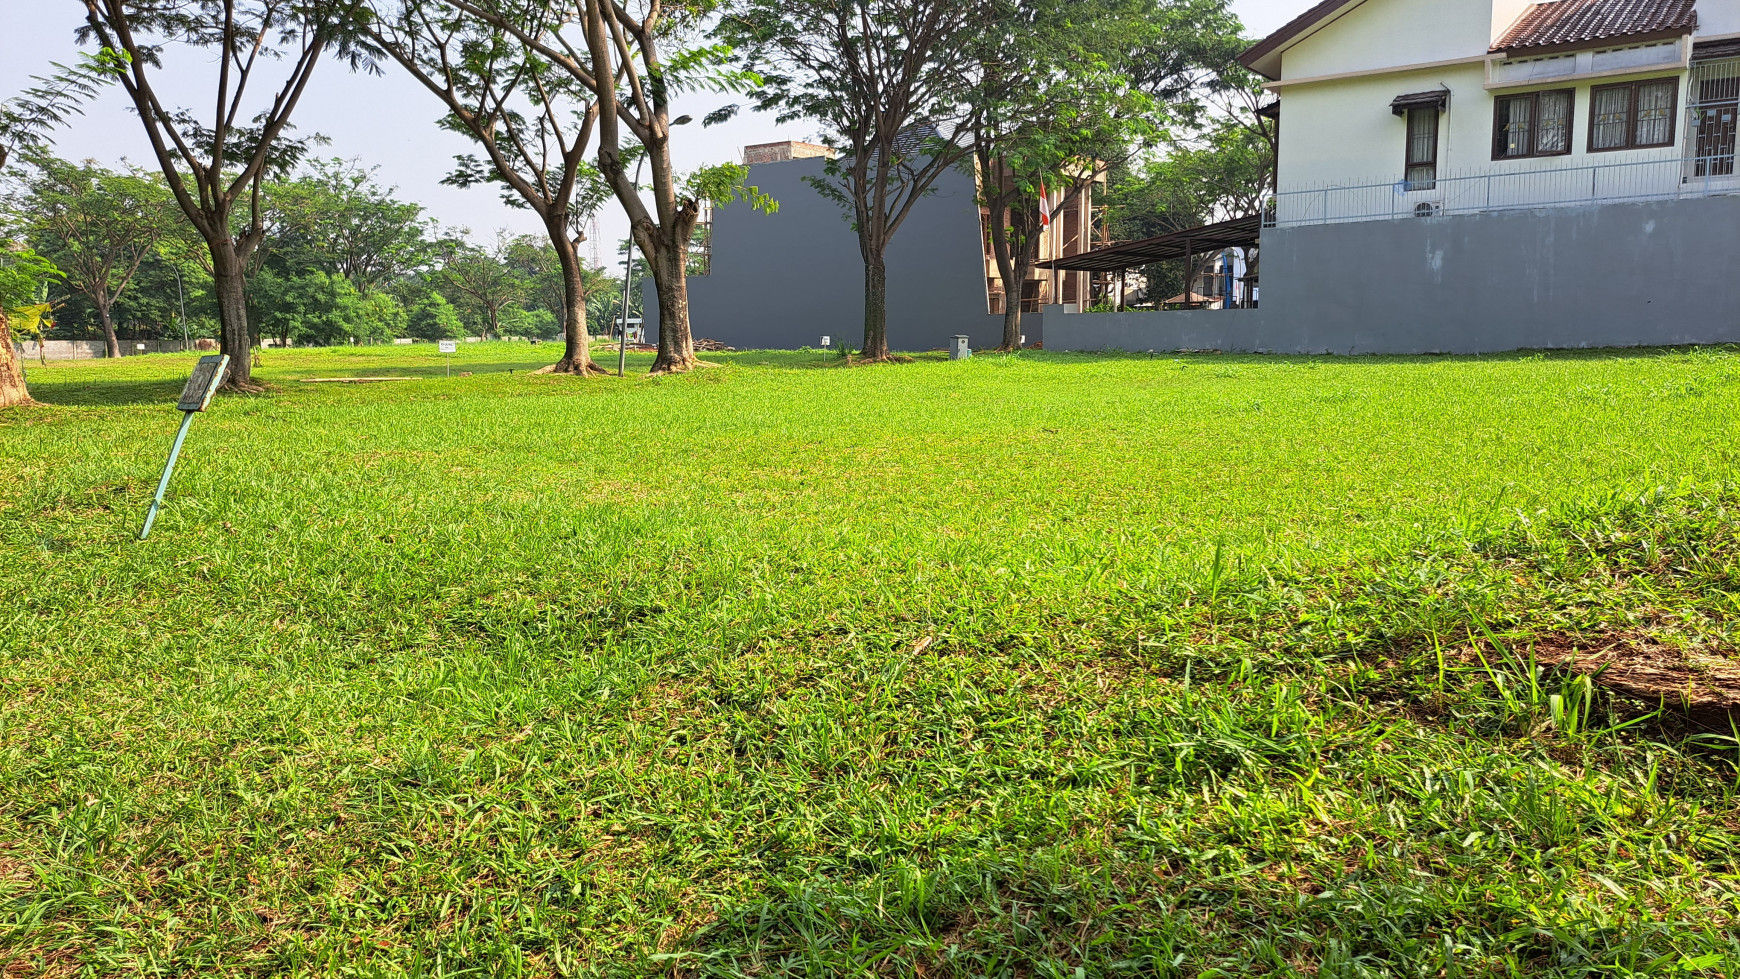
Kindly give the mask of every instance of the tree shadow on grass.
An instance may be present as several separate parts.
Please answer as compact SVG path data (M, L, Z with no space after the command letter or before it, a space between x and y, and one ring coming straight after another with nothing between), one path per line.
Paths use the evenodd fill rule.
M180 377L159 379L38 381L32 380L29 385L31 397L46 405L76 407L149 405L154 404L174 406L187 379Z
M1529 349L1479 354L1379 354L1359 353L1287 354L1165 349L1084 351L1042 350L1023 351L1019 356L1058 364L1133 361L1153 359L1260 364L1345 364L1357 366L1400 364L1465 363L1495 363L1529 361L1575 361L1656 359L1701 351L1740 352L1740 347L1728 344L1687 346ZM978 351L978 356L1001 356L988 351Z
M147 405L174 406L187 379L180 373L166 377L147 379L109 379L95 373L71 379L55 378L29 381L29 391L35 400L47 405L70 407L117 407ZM267 395L322 386L302 383L307 379L320 377L349 378L376 376L411 377L422 379L444 379L447 375L444 366L439 363L434 365L416 364L347 365L329 370L298 370L292 377L276 371L257 373L256 378L275 389ZM512 374L523 378L555 362L541 358L524 362L453 365L452 376L455 380L466 374L475 377ZM331 387L369 387L373 385L345 385Z

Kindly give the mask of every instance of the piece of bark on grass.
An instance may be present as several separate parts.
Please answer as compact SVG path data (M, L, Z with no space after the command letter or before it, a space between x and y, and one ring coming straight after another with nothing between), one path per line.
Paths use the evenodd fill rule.
M1740 721L1740 662L1722 657L1691 655L1673 647L1643 639L1608 637L1592 640L1554 637L1535 642L1535 661L1588 676L1599 686L1644 705L1679 712L1698 726L1727 731L1731 722Z

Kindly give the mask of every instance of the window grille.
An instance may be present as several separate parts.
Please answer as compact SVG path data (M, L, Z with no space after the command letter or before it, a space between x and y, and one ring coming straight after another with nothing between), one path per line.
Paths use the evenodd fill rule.
M1700 177L1733 175L1735 171L1737 119L1740 115L1740 58L1733 58L1693 64L1688 111L1688 137L1693 176Z

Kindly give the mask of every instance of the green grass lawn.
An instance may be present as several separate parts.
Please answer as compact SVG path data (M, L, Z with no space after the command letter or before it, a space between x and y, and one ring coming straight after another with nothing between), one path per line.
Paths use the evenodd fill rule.
M1157 358L1045 354L840 370L800 353L710 355L722 367L663 380L532 377L551 347L464 345L449 380L431 347L265 353L266 396L222 398L198 420L150 541L133 540L178 420L172 406L192 357L155 356L30 368L31 391L49 407L0 412L0 974L234 976L1511 976L1740 975L1740 744L1529 662L1534 643L1626 638L1693 655L1728 655L1740 614L1735 435L1740 427L1740 353L1717 351L1420 359ZM418 375L397 385L300 385L298 377Z

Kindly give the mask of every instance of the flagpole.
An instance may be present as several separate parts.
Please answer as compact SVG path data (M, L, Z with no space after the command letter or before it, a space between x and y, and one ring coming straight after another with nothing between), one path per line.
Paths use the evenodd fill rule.
M1051 249L1053 264L1051 268L1051 304L1060 304L1061 300L1058 288L1058 270L1054 262L1062 257L1059 245L1059 236L1056 220L1048 220L1047 230L1051 238ZM1048 196L1047 213L1054 212Z

